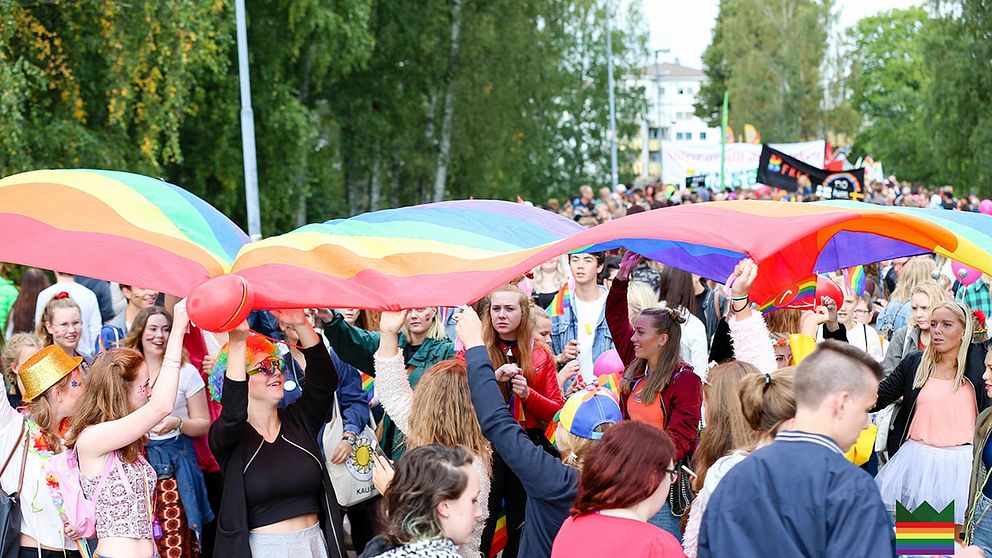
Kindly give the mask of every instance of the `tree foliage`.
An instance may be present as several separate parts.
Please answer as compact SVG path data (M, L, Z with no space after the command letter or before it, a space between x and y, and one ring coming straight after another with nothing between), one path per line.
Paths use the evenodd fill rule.
M712 40L703 55L704 70L710 79L701 89L695 113L713 126L719 126L724 90L730 93L730 127L742 131L745 123L755 124L765 141L780 142L814 139L824 135L823 86L821 68L826 52L832 5L832 0L722 0Z
M249 53L263 230L268 236L303 224L376 208L427 201L439 169L439 151L445 132L451 145L445 184L447 197L536 198L575 190L580 183L607 184L609 168L604 0L462 0L458 14L453 0L307 0L289 3L272 0L247 0ZM163 177L200 195L240 223L245 222L238 71L233 3L216 0L140 0L128 3L105 0L26 2L0 0L0 172L4 175L37 168L90 167L120 169ZM645 34L634 11L614 14L613 44L617 76L632 74L645 55ZM617 79L617 109L620 138L636 135L644 94ZM621 171L629 168L637 154L621 152ZM446 109L452 115L446 133L443 124Z

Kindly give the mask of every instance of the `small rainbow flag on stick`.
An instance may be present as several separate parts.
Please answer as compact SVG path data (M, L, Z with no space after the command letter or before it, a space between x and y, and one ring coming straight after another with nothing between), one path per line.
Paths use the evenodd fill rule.
M362 389L366 394L369 401L373 400L374 394L374 378L364 373L360 372Z
M861 296L866 292L867 276L863 266L857 266L847 270L848 283L851 289L857 296Z
M955 538L954 505L953 501L938 513L929 503L924 502L913 512L909 512L901 503L897 502L896 517L896 554L901 556L908 555L953 555Z
M570 309L572 304L571 299L571 288L568 281L561 288L554 298L549 308L551 317L559 317L565 315L566 310Z

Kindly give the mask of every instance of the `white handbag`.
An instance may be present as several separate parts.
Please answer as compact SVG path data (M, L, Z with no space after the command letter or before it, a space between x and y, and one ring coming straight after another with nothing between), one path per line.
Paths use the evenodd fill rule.
M327 470L339 504L343 507L349 507L379 495L372 482L373 455L378 442L374 430L368 423L357 437L347 460L341 464L331 463L331 456L342 439L343 433L343 421L336 395L333 404L334 413L330 422L325 425L322 440Z

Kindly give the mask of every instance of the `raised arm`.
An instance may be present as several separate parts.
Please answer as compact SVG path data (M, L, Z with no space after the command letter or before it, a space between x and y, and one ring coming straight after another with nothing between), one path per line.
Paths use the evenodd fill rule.
M317 314L324 320L326 312L331 312L330 318L323 322L323 331L330 345L335 351L338 357L367 374L374 375L374 368L373 355L379 344L379 333L365 331L346 322L341 314L335 311L322 311Z
M403 356L398 347L398 332L406 320L407 310L397 312L383 312L380 319L380 344L375 356L376 394L385 411L403 433L407 434L409 430L409 417L412 404L413 390L409 381Z
M306 387L298 400L289 407L300 410L315 435L323 423L327 410L331 406L338 383L338 375L327 348L322 342L320 337L311 325L302 309L293 309L289 310L274 310L270 312L297 334L306 365Z
M470 306L459 315L457 328L458 336L466 348L465 355L467 365L471 395L474 408L485 436L518 477L530 497L542 499L573 498L577 486L575 470L564 465L532 442L524 430L512 416L499 390L492 365L482 339L480 320Z
M749 290L757 276L758 270L757 266L751 259L744 259L736 267L730 289L732 299L731 312L727 319L736 360L747 362L755 366L759 371L769 373L776 370L775 354L771 343L769 331L762 315L753 311L749 296Z
M222 410L219 416L209 428L208 442L211 450L219 462L224 462L232 449L238 444L241 432L248 420L248 389L246 369L246 342L249 331L247 322L243 322L229 333L228 350L228 359L221 397Z
M173 323L159 375L150 398L146 404L119 419L90 426L80 434L76 445L81 458L88 460L96 460L111 452L128 445L142 437L172 412L177 395L184 339L189 322L184 301L177 303L174 309Z
M605 309L605 315L614 345L624 365L629 365L634 359L634 351L631 339L633 333L628 314L628 304L627 297L630 272L644 259L639 255L633 252L628 252L624 257L608 294Z

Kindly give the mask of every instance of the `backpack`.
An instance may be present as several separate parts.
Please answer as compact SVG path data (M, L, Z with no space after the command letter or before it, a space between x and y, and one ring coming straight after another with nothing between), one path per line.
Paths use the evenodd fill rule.
M75 448L70 448L61 453L51 457L46 464L46 472L57 479L66 515L64 519L73 530L83 539L96 538L95 502L98 501L111 470L118 461L117 452L111 452L108 456L104 470L91 501L86 498L83 493L77 452Z

